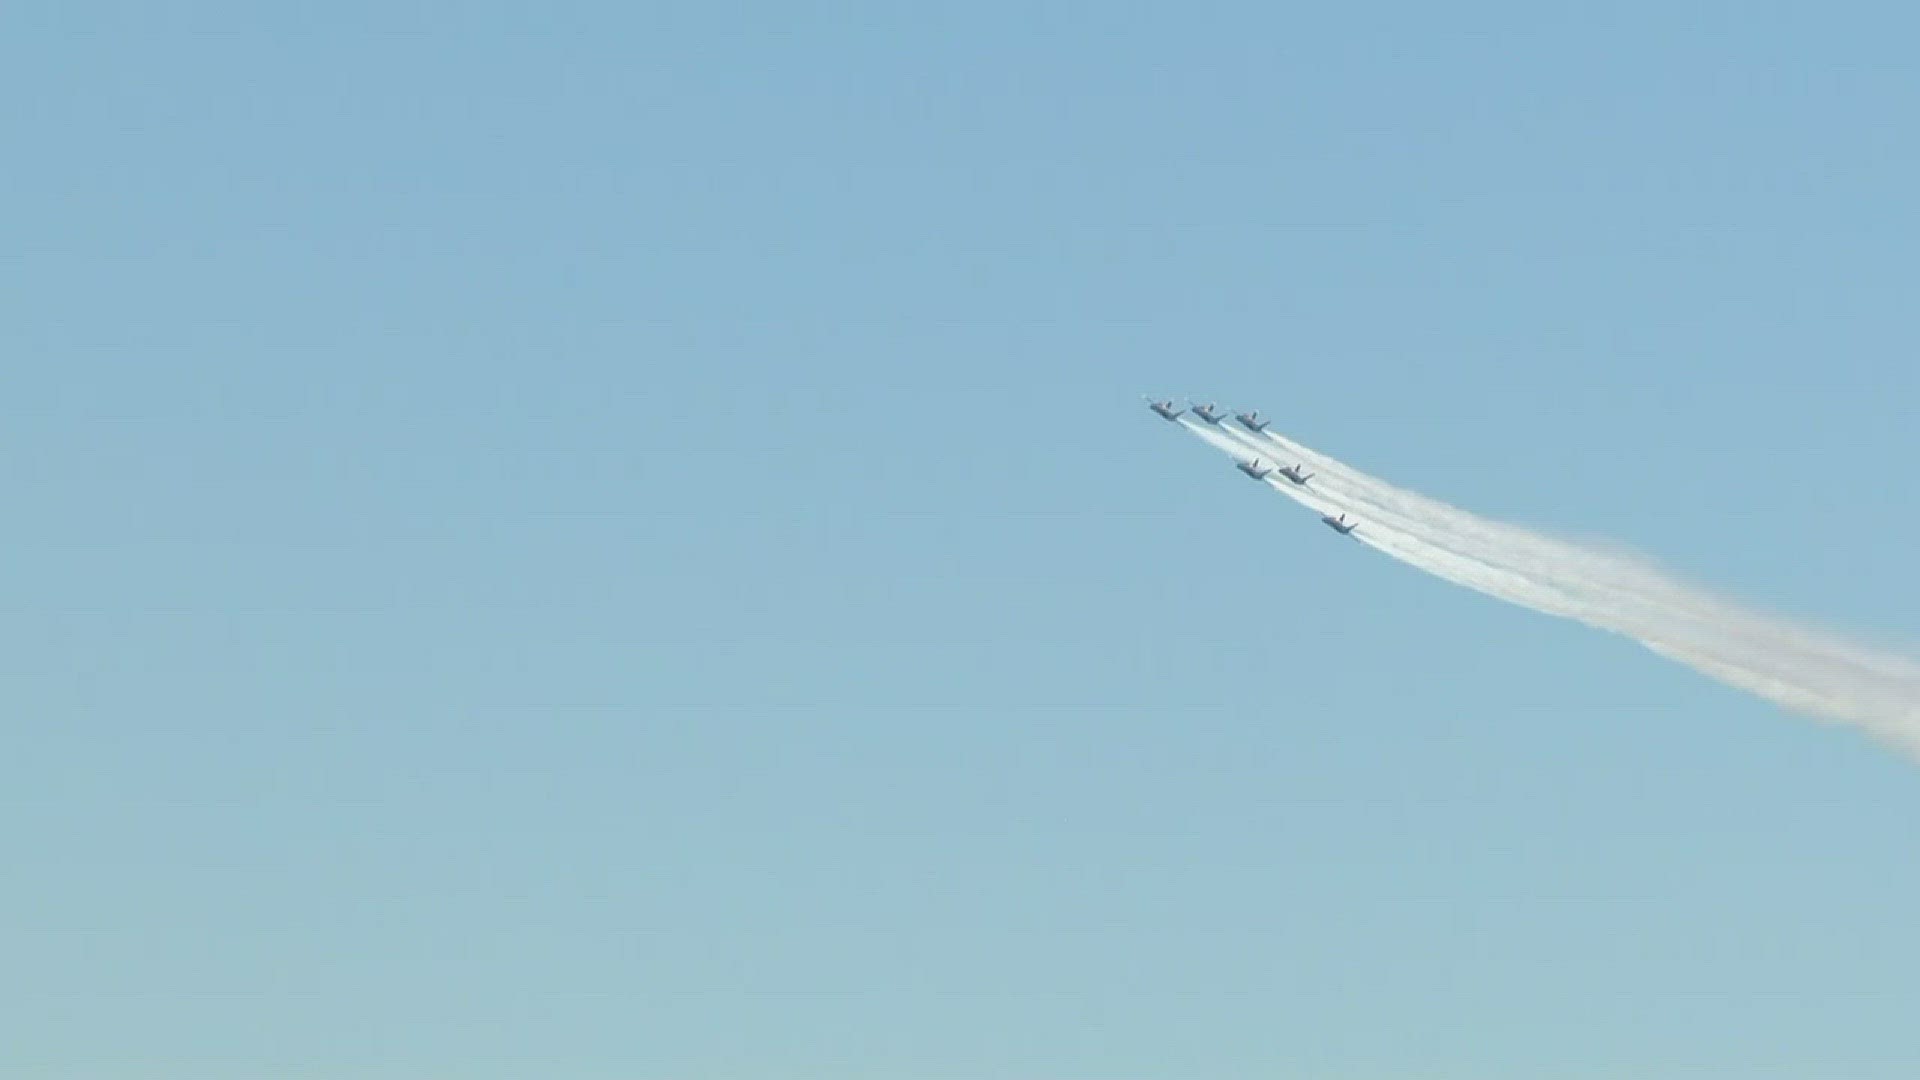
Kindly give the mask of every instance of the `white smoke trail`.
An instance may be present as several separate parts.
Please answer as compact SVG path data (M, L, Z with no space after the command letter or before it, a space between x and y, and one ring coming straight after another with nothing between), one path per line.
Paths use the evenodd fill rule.
M1305 487L1283 479L1267 478L1266 485L1324 515L1347 513L1366 519L1367 526L1352 533L1354 539L1451 582L1551 615L1573 617L1579 613L1576 603L1552 587L1537 583L1509 569L1423 538L1417 525L1373 502L1355 498L1337 487L1331 489L1317 476ZM1243 462L1257 460L1272 466L1274 455L1245 434L1182 417L1179 422L1200 439Z
M1626 636L1661 655L1792 710L1826 720L1849 723L1920 755L1920 661L1754 611L1709 593L1630 556L1493 521L1393 485L1285 437L1215 428L1183 419L1181 424L1216 448L1239 459L1304 463L1316 475L1307 489L1269 480L1274 489L1324 513L1346 512L1363 523L1354 536L1386 554L1455 583L1535 610Z

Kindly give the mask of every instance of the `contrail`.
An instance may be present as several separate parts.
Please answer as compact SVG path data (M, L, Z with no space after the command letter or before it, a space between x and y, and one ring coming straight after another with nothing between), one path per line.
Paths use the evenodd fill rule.
M1308 486L1298 486L1284 479L1268 478L1265 483L1280 493L1322 514L1351 513L1364 519L1367 525L1351 535L1354 539L1444 579L1547 614L1573 618L1580 612L1575 602L1555 589L1535 582L1507 568L1436 543L1421 535L1418 526L1376 503L1361 499L1338 487L1329 487L1318 473ZM1182 417L1178 422L1197 437L1239 460L1273 462L1272 447L1259 444L1253 436ZM1294 461L1302 456L1289 452Z
M1315 476L1304 489L1284 480L1268 480L1269 486L1322 513L1347 513L1363 523L1353 537L1388 555L1454 583L1532 609L1628 637L1663 656L1791 710L1823 720L1849 724L1920 756L1920 661L1757 611L1710 593L1631 556L1598 546L1545 536L1511 524L1495 521L1398 487L1281 435L1244 432L1182 418L1182 426L1223 452L1242 460L1304 464Z

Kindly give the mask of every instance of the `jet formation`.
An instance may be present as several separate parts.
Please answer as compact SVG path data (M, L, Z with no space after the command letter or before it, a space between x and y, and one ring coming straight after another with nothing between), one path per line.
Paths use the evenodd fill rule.
M1306 486L1315 474L1304 472L1304 461L1282 466L1266 464L1259 457L1236 462L1236 469L1255 481L1270 482L1270 477L1280 477L1297 486ZM1226 414L1215 404L1190 404L1192 415L1212 427L1222 427ZM1233 419L1249 432L1256 435L1264 435L1270 421L1261 419L1255 409L1233 414ZM1178 421L1188 410L1174 406L1173 399L1155 400L1148 398L1148 405L1153 412L1166 421ZM1343 513L1336 517L1331 515L1323 516L1320 521L1342 535L1350 536L1358 526L1359 521L1348 521Z

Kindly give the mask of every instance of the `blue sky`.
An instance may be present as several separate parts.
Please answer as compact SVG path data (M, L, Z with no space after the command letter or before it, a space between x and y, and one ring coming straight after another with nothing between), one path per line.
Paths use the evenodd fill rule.
M1142 410L1139 393L1216 396L1378 474L1482 512L1633 545L1687 575L1786 612L1884 635L1912 634L1916 369L1912 14L1889 4L1814 11L1627 3L1584 15L1523 5L467 5L18 4L0 18L7 143L0 473L10 510L0 594L9 888L0 892L0 1068L18 1077L1121 1078L1884 1078L1913 1076L1920 771L1856 735L1793 718L1615 640L1454 589L1335 538Z

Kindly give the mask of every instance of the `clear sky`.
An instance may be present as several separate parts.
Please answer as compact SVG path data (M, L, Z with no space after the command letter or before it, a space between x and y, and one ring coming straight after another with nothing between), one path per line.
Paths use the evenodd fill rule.
M1908 5L1260 4L85 3L22 1L1 15L2 540L0 1074L25 1078L572 1078L926 1080L1911 1078L1920 1067L1920 769L1851 733L1791 717L1617 640L1455 589L1337 538L1141 408L1140 393L1216 396L1380 475L1486 513L1632 545L1685 574L1792 614L1890 636L1920 630L1915 536L1916 32Z

